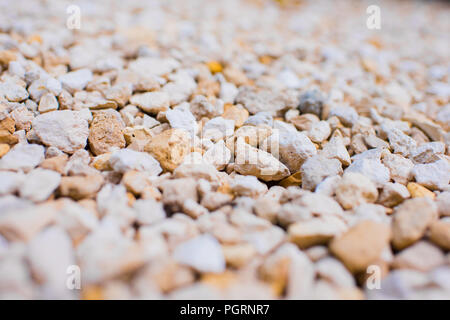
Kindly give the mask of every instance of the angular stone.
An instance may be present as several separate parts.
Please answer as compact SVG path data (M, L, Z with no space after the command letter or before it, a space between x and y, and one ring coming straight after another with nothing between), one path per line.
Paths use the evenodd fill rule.
M169 129L153 137L147 144L144 149L147 152L157 159L160 163L163 169L167 171L173 171L182 163L184 158L191 150L191 139L187 131L180 129Z
M53 146L67 153L74 153L77 149L82 149L86 146L86 142L89 134L88 122L77 112L66 110L54 111L39 115L33 120L33 129L36 134L43 143L48 146Z
M339 237L333 239L329 247L330 250L352 273L365 272L367 267L377 261L380 257L383 251L389 243L390 237L390 230L387 225L378 223L371 221L363 221L358 224Z

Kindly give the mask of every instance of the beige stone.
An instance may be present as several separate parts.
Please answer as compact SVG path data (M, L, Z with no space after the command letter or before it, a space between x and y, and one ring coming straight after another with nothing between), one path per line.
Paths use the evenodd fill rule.
M431 241L445 250L450 250L450 222L441 220L439 220L431 223L429 228L429 232L428 236Z
M349 172L343 175L343 179L339 183L336 188L336 197L337 201L341 204L344 209L350 209L360 205L364 203L371 203L375 202L378 196L378 192L376 187L370 179L365 176L361 174Z
M76 176L62 177L59 188L59 192L61 196L65 196L70 197L76 200L87 198L94 197L101 187L105 179L100 175L90 175L88 176Z
M397 207L394 213L394 217L392 223L392 229L393 237L392 242L394 247L400 250L412 244L423 237L428 227L433 220L437 218L437 209L435 204L428 198L416 198L407 200Z
M125 140L123 131L124 129L123 123L118 118L119 116L111 112L100 111L95 113L94 117L89 129L89 146L92 152L96 155L98 155L109 152L125 147Z
M353 273L361 272L365 271L368 266L374 262L380 257L383 250L389 243L390 237L390 231L388 226L371 221L363 221L352 228L341 236L336 238L331 242L329 247L331 252Z
M189 134L185 130L179 129L169 129L153 137L147 144L144 149L145 151L149 153L159 161L163 169L171 172L177 168L182 162L184 158L191 150L191 140Z

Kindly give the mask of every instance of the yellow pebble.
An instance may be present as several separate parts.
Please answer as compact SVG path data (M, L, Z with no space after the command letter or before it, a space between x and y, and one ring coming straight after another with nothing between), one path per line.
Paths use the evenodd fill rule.
M103 298L102 290L101 287L97 286L89 286L82 290L81 296L83 300L102 300Z
M205 283L220 289L224 289L228 287L236 281L236 277L234 273L230 271L226 271L218 274L210 273L205 274L201 276L201 281Z
M433 199L437 196L434 193L426 188L419 184L414 182L410 182L409 184L408 182L407 188L410 193L412 198L421 197L427 197L431 199Z
M290 186L299 186L301 183L301 173L299 172L297 172L282 180L279 184L279 185L284 187L286 188Z
M35 34L31 36L27 39L28 44L29 43L37 42L41 44L42 44L43 41L40 35L36 34Z
M11 147L7 144L0 144L0 158L4 156L5 154L9 152L10 148Z
M211 72L211 73L215 73L222 72L223 68L221 64L217 61L211 61L207 63L207 65L208 67Z

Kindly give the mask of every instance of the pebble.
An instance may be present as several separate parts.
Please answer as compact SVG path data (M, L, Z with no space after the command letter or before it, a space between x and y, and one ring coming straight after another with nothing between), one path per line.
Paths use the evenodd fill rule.
M142 110L151 114L157 114L158 112L165 111L169 108L170 104L170 97L168 93L164 92L145 92L147 93L137 94L133 95L130 99L130 103L137 106L142 109Z
M191 134L191 136L195 136L197 133L199 128L195 118L191 112L188 107L182 107L181 105L173 109L165 111L165 115L171 127L174 128L183 129Z
M169 129L151 138L151 139L145 146L144 150L154 157L155 159L159 161L162 168L167 171L173 171L183 162L184 158L191 150L191 139L189 134L187 131L180 129Z
M340 236L333 239L329 247L330 251L346 266L349 271L353 273L360 272L365 272L367 267L377 261L380 257L382 252L389 243L390 235L389 226L371 221L363 221L352 228ZM366 249L370 247L370 251Z
M24 178L24 182L19 191L20 196L29 200L36 202L40 202L45 200L49 198L49 197L58 186L61 180L61 175L55 171L44 169L38 168L28 173Z
M284 131L279 132L277 131L263 142L263 148L266 149L275 156L279 156L282 163L293 173L299 171L303 163L309 158L317 154L316 148L309 138L304 134L300 132L291 133Z
M96 112L90 125L88 140L90 149L94 155L98 155L114 151L125 147L126 144L123 132L125 128L123 123L121 120L119 113L111 110L113 112L102 111Z
M226 137L230 136L234 133L235 121L233 120L226 119L222 117L217 117L212 119L205 123L202 133L202 137L206 139L210 139L214 141L217 141Z
M315 155L315 156L308 158L301 167L302 179L302 188L309 190L314 190L318 184L320 184L324 179L328 177L342 174L342 166L339 160L335 159L329 159L321 155Z
M424 241L421 241L400 252L394 259L392 263L393 268L398 269L411 269L420 271L425 272L429 271L438 266L442 264L444 260L444 256L442 252L435 246Z
M184 242L175 248L173 256L176 261L180 263L191 267L200 272L205 273L209 272L218 273L225 271L225 259L219 242L212 236L208 234L205 234Z
M265 181L278 181L290 175L290 172L288 168L269 153L251 146L238 140L236 147L236 156L234 166L235 171L243 175L252 175Z
M345 209L351 209L360 205L364 203L371 203L375 202L378 197L378 192L376 187L374 183L368 178L360 173L346 172L343 177L338 184L335 191L337 200L341 205Z
M405 201L399 206L396 209L393 216L392 229L393 236L392 241L393 245L396 249L400 250L412 244L422 238L432 221L437 218L437 209L435 204L428 198L413 198Z
M31 170L40 164L44 159L44 147L40 145L32 144L19 144L14 147L5 155L0 159L0 169L6 170L21 171L27 172Z
M68 110L62 110L60 111L54 111L39 115L33 121L32 125L35 133L40 140L47 146L53 146L65 152L72 154L77 150L82 149L86 146L87 139L89 134L88 122L77 112Z
M318 90L315 89L307 91L300 96L300 101L298 107L299 111L303 114L304 113L311 113L316 115L319 117L321 116L324 102L324 98L322 93Z
M74 92L83 90L87 85L93 79L93 75L91 70L87 69L78 69L80 70L72 71L60 76L58 79L61 83L63 88L73 94Z
M161 167L157 160L147 153L143 152L140 152L128 149L121 149L112 153L109 159L109 164L113 170L117 172L124 173L131 170L141 171L145 171L151 175L159 175L162 171Z
M422 164L417 164L413 167L412 172L416 182L424 186L433 190L438 189L442 189L449 185L450 181L450 163L446 160L442 159L432 163Z
M442 220L438 220L431 223L429 229L429 238L432 242L440 247L444 250L450 250L450 223L447 221Z

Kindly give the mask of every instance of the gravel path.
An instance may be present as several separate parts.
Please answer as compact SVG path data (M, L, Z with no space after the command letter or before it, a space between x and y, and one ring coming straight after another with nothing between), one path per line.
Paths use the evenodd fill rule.
M0 1L0 299L52 299L450 299L450 88L449 3L444 1L377 1L375 8L370 1L225 0L221 1Z

